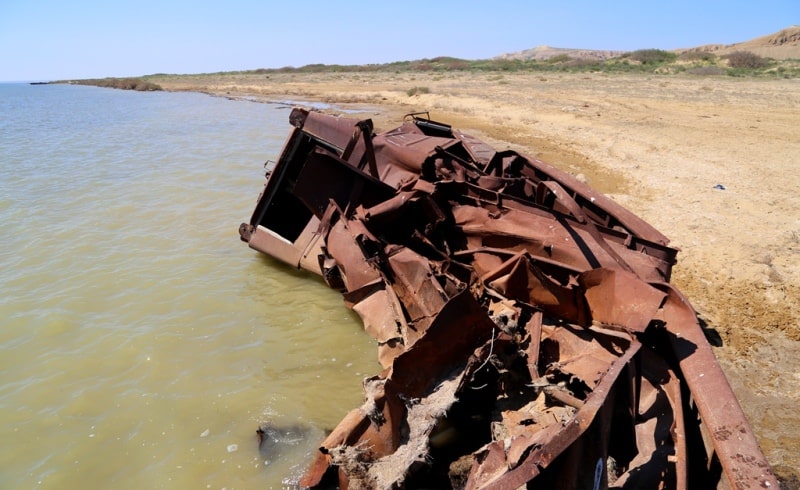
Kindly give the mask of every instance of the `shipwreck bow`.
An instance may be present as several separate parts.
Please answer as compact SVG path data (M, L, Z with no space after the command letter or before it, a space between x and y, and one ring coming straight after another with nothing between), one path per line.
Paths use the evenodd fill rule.
M621 206L551 165L513 151L497 151L475 138L428 118L411 116L397 129L375 134L371 121L336 117L295 109L289 118L293 128L269 177L249 223L241 224L240 237L254 249L322 276L363 320L365 331L377 341L380 373L364 381L365 404L351 411L321 444L300 484L307 487L338 485L342 488L516 488L532 482L544 488L709 488L725 482L733 488L779 488L689 303L668 281L677 253L660 232Z

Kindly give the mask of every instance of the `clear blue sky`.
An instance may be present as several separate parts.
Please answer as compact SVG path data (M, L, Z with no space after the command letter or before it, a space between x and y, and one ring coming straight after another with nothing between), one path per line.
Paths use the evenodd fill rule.
M800 23L800 0L674 0L670 2L562 0L539 1L527 0L395 1L240 0L209 2L202 0L69 0L0 0L0 81L18 81L146 75L156 73L200 73L302 65L314 63L337 64L379 63L445 56L480 59L543 45L570 48L629 50L648 48L672 49L712 43L728 44L748 40Z

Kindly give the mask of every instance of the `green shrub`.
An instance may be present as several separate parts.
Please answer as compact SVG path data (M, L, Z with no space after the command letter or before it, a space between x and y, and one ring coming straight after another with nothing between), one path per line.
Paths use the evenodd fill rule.
M687 51L680 54L677 59L683 61L698 61L711 62L715 61L717 57L712 53L705 51Z
M665 63L674 61L678 56L674 53L658 49L643 49L629 53L628 56L631 60L637 61L645 65L651 65Z
M445 65L446 69L450 71L462 71L470 69L470 63L465 60L450 60Z
M595 71L600 70L603 63L595 59L581 58L576 59L572 59L564 63L563 66L572 70L569 71Z
M412 96L420 94L425 94L430 93L430 91L428 87L420 87L416 86L409 89L406 92L408 96Z
M565 54L561 54L550 57L545 61L548 63L561 63L568 62L572 59L569 55Z
M737 51L724 56L728 62L728 66L732 68L758 69L768 66L768 60L754 53L746 51Z

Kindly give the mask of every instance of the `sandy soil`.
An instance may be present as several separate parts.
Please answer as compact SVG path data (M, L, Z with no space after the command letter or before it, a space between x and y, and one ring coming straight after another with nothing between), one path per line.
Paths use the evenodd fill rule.
M379 130L396 126L404 113L422 111L493 143L498 149L513 148L541 158L583 178L660 229L682 250L672 280L690 299L704 321L719 334L720 346L715 349L771 463L788 488L798 488L800 461L800 359L800 103L800 80L771 80L666 76L582 74L389 74L328 74L311 75L283 74L239 76L162 78L155 81L166 89L202 91L234 97L255 95L270 101L314 100L365 111L357 117L371 117Z

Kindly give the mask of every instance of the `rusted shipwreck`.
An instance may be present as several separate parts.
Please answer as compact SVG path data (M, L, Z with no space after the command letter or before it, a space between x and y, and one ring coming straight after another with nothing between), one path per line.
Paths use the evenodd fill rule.
M513 151L497 151L474 137L418 114L407 116L401 127L376 134L370 122L295 109L289 118L292 128L278 161L267 171L267 181L250 221L240 226L240 237L254 249L322 276L361 318L367 333L377 341L381 373L364 380L365 402L350 412L322 443L299 484L305 487L382 488L693 488L778 488L777 482L687 300L668 281L677 254L664 235L627 210L556 167Z

